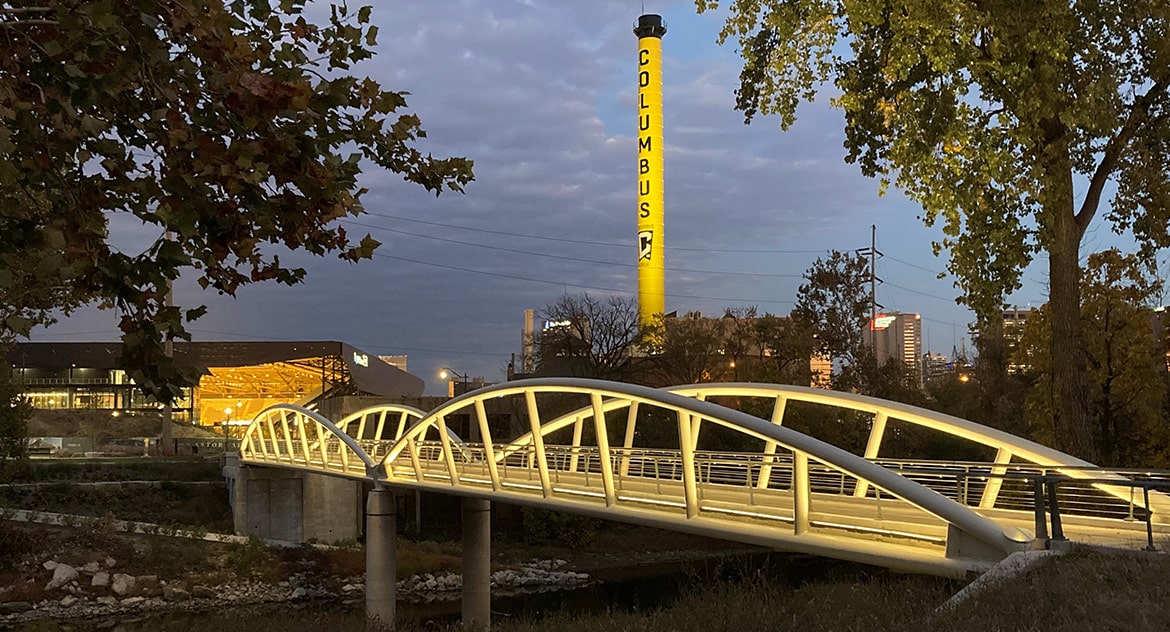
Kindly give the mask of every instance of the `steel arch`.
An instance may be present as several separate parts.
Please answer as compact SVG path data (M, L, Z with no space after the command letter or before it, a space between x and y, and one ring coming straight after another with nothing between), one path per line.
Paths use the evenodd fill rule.
M240 445L241 460L272 466L320 471L325 473L353 478L371 478L378 465L377 461L368 455L359 442L332 422L315 412L294 404L277 404L258 413L246 430Z
M977 505L979 509L991 509L995 507L1003 481L1001 477L1016 457L1033 465L1056 471L1073 479L1091 479L1112 478L1122 482L1123 477L1094 471L1094 464L1024 438L961 418L910 405L857 394L801 386L754 383L710 383L667 387L662 390L702 400L715 397L747 397L773 399L771 422L782 425L788 402L805 402L852 410L873 415L873 421L863 457L870 460L878 460L888 421L894 419L968 440L996 450L996 455L990 464L989 477ZM1132 488L1096 483L1092 486L1122 501L1144 506L1143 501L1132 497ZM1170 515L1170 499L1160 492L1150 495L1150 509L1158 516ZM554 429L565 428L588 409L584 408L564 415L548 423ZM629 405L619 400L611 400L606 403L606 413L618 410ZM868 483L860 480L854 491L854 496L863 497L868 493ZM627 434L623 448L630 448L633 430L627 426ZM695 422L692 438L697 442L702 420ZM767 454L775 450L775 444L769 442L766 448ZM517 439L516 443L532 440L526 435Z
M386 484L437 489L489 498L504 495L516 502L528 502L618 518L647 522L651 513L662 524L708 523L713 512L739 519L752 517L751 512L716 506L702 498L703 491L716 488L710 479L699 485L691 429L700 417L792 452L791 512L782 517L793 523L792 532L756 538L752 541L787 544L801 550L801 539L821 554L833 555L825 549L839 546L838 556L900 566L890 555L874 551L882 547L840 542L816 543L810 527L820 526L810 518L810 463L876 487L939 521L946 529L934 542L947 545L946 558L933 560L937 566L959 566L945 561L967 556L996 561L1030 542L1031 535L1014 528L1006 529L960 504L861 457L785 427L719 405L664 390L596 380L547 378L512 382L467 393L434 410L404 434L387 453L376 473ZM605 409L639 405L653 406L671 411L676 415L682 473L673 478L682 498L635 498L617 484L632 482L624 455L609 448ZM493 444L483 402L504 396L524 396L532 431L515 441L499 445ZM445 416L472 405L484 442L483 447L455 446L445 438ZM591 405L577 413L541 424L536 398L537 393L579 394L590 397ZM550 455L543 437L570 424L575 425L575 451ZM751 494L764 471L782 467L779 459L765 459L763 465L740 463ZM574 487L554 484L552 473L574 472L594 473L592 485ZM592 417L597 449L583 452L579 447L584 421ZM510 480L517 458L526 470L539 472L539 484ZM420 439L431 427L440 429L439 446ZM870 538L895 533L870 528ZM917 560L901 565L920 569L926 565ZM663 521L662 511L682 513ZM922 534L900 532L895 535L917 537ZM860 506L870 499L849 499Z

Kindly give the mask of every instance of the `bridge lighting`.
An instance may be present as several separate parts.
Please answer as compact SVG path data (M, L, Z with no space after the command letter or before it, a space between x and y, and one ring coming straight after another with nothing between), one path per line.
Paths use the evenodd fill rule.
M970 375L964 373L959 375L958 380L962 383L968 383L971 379Z

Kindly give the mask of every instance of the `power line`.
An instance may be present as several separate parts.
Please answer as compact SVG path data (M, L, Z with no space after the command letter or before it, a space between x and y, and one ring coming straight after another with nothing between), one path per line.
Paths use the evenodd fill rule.
M412 351L426 353L461 355L475 355L493 357L509 357L509 353L496 353L465 351L431 349L408 347L393 345L373 345L361 344L357 345L362 349L380 349L394 351ZM188 329L189 332L225 336L286 342L295 342L300 340L284 337L277 337L249 334L238 332L225 332L197 329Z
M430 262L409 258L383 254L375 252L373 256L394 260L458 271L509 279L590 290L596 290L631 295L636 293L632 291L616 288L534 278L500 273L490 272L446 264ZM777 300L730 298L677 294L668 293L664 296L671 298L720 301L739 303L756 303L793 304L793 301Z
M937 275L939 271L929 268L907 261L891 256L886 256L890 260L901 264Z
M392 215L381 213L366 211L365 214L383 218L416 223L443 228L461 230L520 238L595 246L630 248L631 243L606 242L574 239L541 235L534 235L515 232L479 228L475 228ZM753 254L824 254L823 250L748 249L705 248L670 246L672 251Z
M629 269L637 266L633 263L622 263L535 252L476 243L394 229L350 220L340 220L343 223L419 238L449 243L517 254L599 265L615 266ZM799 278L803 275L792 274L702 270L667 267L668 271L690 273L740 276L784 278Z
M950 298L936 295L924 292L895 284L891 282L885 281L884 284L885 285L915 294L934 299L950 302L954 302L954 298Z

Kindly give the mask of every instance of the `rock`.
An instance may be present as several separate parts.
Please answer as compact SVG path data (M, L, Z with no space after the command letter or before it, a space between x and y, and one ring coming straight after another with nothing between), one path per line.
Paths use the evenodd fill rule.
M96 562L90 562L78 568L81 572L86 574L91 575L99 571L102 567Z
M75 568L66 564L56 564L53 570L53 576L49 583L44 587L46 591L58 589L72 581L78 580L79 574Z
M106 568L112 568L117 564L114 558L108 556L104 559L103 563Z
M179 602L188 600L192 595L183 589L171 586L163 586L162 593L164 599L169 602Z
M200 585L197 585L192 588L191 593L194 596L200 598L217 598L217 592L212 588Z
M351 584L346 584L340 589L345 593L353 592L358 591L363 589L363 587L359 585Z
M126 596L132 593L135 587L135 577L121 573L115 573L112 578L111 590L118 596Z
M15 602L6 602L0 603L0 614L14 614L29 611L34 607L30 602L24 601L19 601Z
M53 560L49 560L44 562L42 566L47 570L53 571L59 564Z
M132 606L140 604L146 601L146 598L139 596L125 598L118 603L123 606Z
M90 582L92 587L97 587L101 588L108 587L110 582L110 576L108 572L104 571L99 571L94 573Z
M299 600L304 599L308 595L308 591L304 587L299 587L294 589L289 598L292 600Z
M79 600L77 597L70 595L63 598L59 601L59 605L63 607L68 608L76 604Z
M134 589L135 594L147 597L154 597L162 594L162 589L158 577L154 575L143 575L135 578Z
M112 596L101 596L96 599L96 603L103 605L117 605L117 599Z

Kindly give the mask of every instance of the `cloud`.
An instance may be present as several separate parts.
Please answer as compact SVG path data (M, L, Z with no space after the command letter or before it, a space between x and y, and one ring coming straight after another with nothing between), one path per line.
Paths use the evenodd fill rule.
M343 340L377 353L407 353L411 371L429 381L429 393L444 391L435 375L441 366L498 380L511 353L519 351L523 309L547 306L563 292L631 292L636 288L635 244L636 155L634 97L636 41L630 29L639 7L628 1L557 2L553 0L498 2L403 0L373 6L380 33L376 58L357 67L390 89L408 91L409 110L419 115L429 135L419 146L437 156L464 155L474 160L476 179L463 194L432 195L390 173L369 168L362 177L368 214L346 229L358 237L368 232L384 243L374 260L356 265L296 253L288 258L310 269L306 283L292 288L264 284L243 289L236 301L199 293L188 283L176 290L181 304L209 303L212 312L196 326L202 339L238 337ZM682 25L664 40L667 267L688 270L667 272L668 309L718 311L731 304L757 303L768 312L787 313L799 278L713 274L720 271L799 276L820 250L868 246L869 226L879 214L905 213L905 201L876 199L876 184L842 161L842 117L822 102L803 107L799 124L785 134L768 118L747 126L732 106L739 70L733 50L713 46L719 22L692 15L690 2L659 2ZM87 315L60 326L59 331L88 331L88 321L112 330L110 314ZM746 249L781 251L767 254L737 252ZM527 234L570 240L529 239Z

